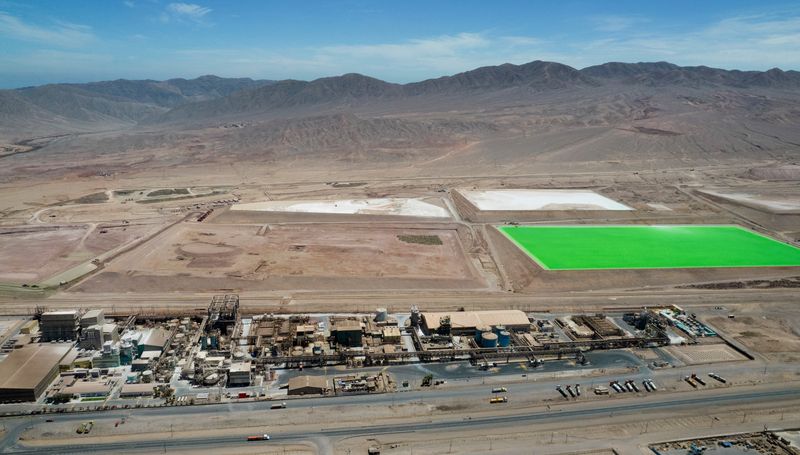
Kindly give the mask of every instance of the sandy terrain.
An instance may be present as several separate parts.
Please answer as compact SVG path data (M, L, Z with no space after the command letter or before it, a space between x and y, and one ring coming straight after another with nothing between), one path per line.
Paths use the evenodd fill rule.
M727 200L731 202L749 206L766 211L776 213L800 213L800 197L796 194L759 194L744 192L729 192L721 191L704 190L700 193L714 197Z
M707 319L709 323L745 346L769 359L790 362L800 362L800 319L795 311L772 312L764 314L752 308L736 313L734 319L723 317L715 317Z
M77 225L0 227L0 282L36 284L62 271L87 261L100 254L111 250L142 236L149 226L143 225L92 225L85 226Z
M745 360L747 359L726 344L698 344L696 345L672 346L665 348L670 353L689 365L703 364Z
M79 285L76 289L84 291L102 291L111 286L118 290L133 290L146 281L148 292L189 288L194 290L243 287L249 289L312 289L320 287L379 288L398 286L445 287L481 287L486 286L466 257L456 225L405 227L386 225L373 226L354 224L320 226L308 225L229 225L182 223L108 265L103 272ZM437 244L417 243L416 238L437 239Z

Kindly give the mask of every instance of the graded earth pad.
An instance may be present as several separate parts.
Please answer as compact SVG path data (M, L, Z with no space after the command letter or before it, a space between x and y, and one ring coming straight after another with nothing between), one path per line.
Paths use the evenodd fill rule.
M333 224L240 225L198 224L188 222L174 226L141 246L109 263L102 272L78 285L74 290L91 292L128 291L151 292L182 290L198 291L224 289L259 290L286 289L379 289L486 288L486 283L473 266L463 249L458 225L449 224L427 225L423 227L404 227L388 224L337 223Z
M736 226L667 225L659 226L630 226L507 226L497 228L546 270L656 269L689 268L764 267L800 266L800 249Z

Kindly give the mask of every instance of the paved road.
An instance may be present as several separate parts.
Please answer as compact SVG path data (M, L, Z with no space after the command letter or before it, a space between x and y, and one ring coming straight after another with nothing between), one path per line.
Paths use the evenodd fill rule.
M651 289L635 291L623 290L595 292L541 293L531 295L473 290L415 290L367 291L282 291L264 292L244 291L240 293L242 311L252 313L267 311L316 312L358 311L371 312L377 307L391 308L395 311L406 310L412 302L423 302L426 310L460 307L485 309L514 308L529 311L561 311L580 310L592 311L674 304L696 308L702 307L750 305L754 302L764 305L773 304L800 303L800 293L793 289L773 289L695 290L673 289L667 290ZM62 292L46 297L0 296L0 315L28 315L36 305L43 305L51 309L88 307L105 309L107 313L127 313L139 311L204 312L213 293L155 293L151 294L79 293Z
M567 404L561 409L543 412L509 408L509 413L498 416L476 416L470 419L447 417L437 420L430 416L424 416L424 421L405 425L401 429L394 425L368 425L360 427L328 429L322 428L315 434L289 432L272 432L273 439L287 444L307 441L318 442L339 438L391 433L429 431L439 432L469 428L484 431L511 425L566 421L609 415L625 415L662 410L684 411L690 409L702 409L717 405L732 405L743 406L775 402L779 403L800 397L800 384L782 384L776 387L745 391L730 388L687 394L654 394L634 399L587 402L575 405ZM0 449L5 453L80 453L106 451L125 451L149 449L179 449L226 447L244 444L243 437L239 435L203 438L138 440L134 442L107 443L88 445L66 445L41 449L27 447L17 444L19 436L26 428L43 421L45 417L7 419L2 422L9 432L0 444ZM118 419L130 414L153 415L173 415L185 418L194 414L216 414L227 411L266 411L269 402L244 405L223 405L132 410L124 412L96 413L55 417L60 420ZM352 405L385 403L390 400L407 402L432 398L431 394L418 392L397 395L361 396L345 398ZM303 407L341 405L341 399L309 399L291 402L292 407ZM475 392L471 387L449 391L457 395L465 393L474 397ZM447 395L446 391L437 391L436 396ZM519 384L514 386L517 392L522 392Z

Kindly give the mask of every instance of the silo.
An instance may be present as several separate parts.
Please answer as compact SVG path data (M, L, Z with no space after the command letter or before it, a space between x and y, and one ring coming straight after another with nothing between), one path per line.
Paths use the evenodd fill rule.
M504 330L498 333L498 345L501 347L508 347L510 344L510 332Z
M491 328L490 327L482 326L478 326L477 328L476 326L475 336L475 340L478 345L480 345L481 341L481 334L485 332L491 332Z
M387 320L388 316L388 312L386 308L378 308L376 311L375 321L378 322L383 322Z
M494 327L493 332L494 333L499 335L500 333L501 332L506 330L506 328L502 325L498 325Z
M481 346L484 348L493 348L497 346L498 336L491 332L484 332L481 336Z

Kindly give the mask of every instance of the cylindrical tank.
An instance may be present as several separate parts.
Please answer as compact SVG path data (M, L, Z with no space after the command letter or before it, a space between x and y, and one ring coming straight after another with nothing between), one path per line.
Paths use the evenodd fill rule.
M219 376L217 373L213 373L205 377L203 381L205 385L210 386L215 384L220 381L219 380Z
M481 336L481 346L484 348L492 348L497 346L498 339L497 335L491 332L484 332Z
M147 383L148 383L152 382L153 374L152 370L146 370L142 372L142 382Z
M378 322L383 322L387 320L388 316L388 312L386 308L378 308L376 311L375 321Z
M510 332L504 330L498 333L498 345L501 347L508 347L510 344Z
M481 340L481 334L485 332L491 332L491 327L487 326L477 326L476 329L475 335L475 339L476 343L480 344Z
M500 333L501 332L506 330L504 326L502 325L498 325L494 327L493 332L494 333L499 335Z

